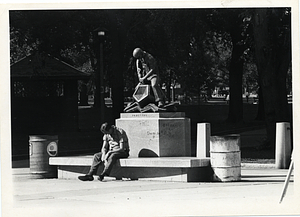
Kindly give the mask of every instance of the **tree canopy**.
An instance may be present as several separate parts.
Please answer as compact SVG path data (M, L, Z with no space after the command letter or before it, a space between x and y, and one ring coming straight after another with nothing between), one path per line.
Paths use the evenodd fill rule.
M286 97L287 77L291 61L291 12L289 8L267 8L263 9L247 8L216 9L208 8L196 9L118 9L96 10L26 10L10 11L11 64L25 56L35 52L46 52L82 70L93 74L90 86L100 90L98 82L99 52L98 40L95 36L94 30L100 27L107 29L107 35L104 46L105 53L104 60L104 78L106 85L112 88L112 95L114 115L116 119L123 110L124 91L132 91L137 83L132 52L135 47L140 47L153 55L158 60L162 81L168 91L172 85L180 84L184 92L200 96L204 90L209 95L215 87L230 87L230 99L228 121L235 122L243 121L243 107L242 96L244 89L248 91L261 87L260 104L266 106L266 112L267 122L274 127L276 120L287 120L287 104ZM276 91L274 87L280 87L280 91Z

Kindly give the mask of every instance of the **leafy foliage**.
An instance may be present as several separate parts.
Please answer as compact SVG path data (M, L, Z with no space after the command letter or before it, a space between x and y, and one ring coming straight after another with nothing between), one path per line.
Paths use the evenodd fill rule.
M238 29L240 37L237 43L244 46L244 53L239 57L245 60L243 84L245 88L257 89L257 71L254 64L253 51L252 19L253 9L206 9L143 9L121 10L60 10L10 11L11 64L35 51L46 52L61 59L83 71L95 73L91 83L95 87L97 77L98 45L93 30L101 26L109 30L105 45L105 78L106 86L112 87L117 75L115 70L120 70L124 78L124 90L132 91L137 83L134 62L131 56L134 47L140 47L151 53L159 62L161 78L167 89L179 82L186 93L198 94L202 91L212 90L216 87L227 87L229 83L229 71L232 58L233 40L231 31ZM278 40L282 40L284 36L281 32L289 27L289 10L278 20L273 20L274 26L274 35L279 35ZM117 55L116 40L122 44ZM117 64L122 65L117 69L113 68ZM116 34L121 34L114 38Z

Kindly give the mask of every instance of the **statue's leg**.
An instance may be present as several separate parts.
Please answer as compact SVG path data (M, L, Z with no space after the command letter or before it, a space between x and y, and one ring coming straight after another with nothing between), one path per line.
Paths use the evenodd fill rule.
M155 101L158 102L158 106L160 107L164 106L164 95L162 90L160 86L159 85L157 79L158 81L157 77L153 77L151 80L151 84L155 98Z

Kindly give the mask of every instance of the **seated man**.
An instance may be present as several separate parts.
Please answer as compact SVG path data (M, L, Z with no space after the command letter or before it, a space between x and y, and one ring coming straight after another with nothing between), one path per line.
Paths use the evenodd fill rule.
M94 154L93 161L89 171L86 175L77 177L82 181L94 181L93 175L95 175L100 164L103 162L105 166L103 171L99 177L98 180L102 181L105 176L109 176L111 170L117 159L124 158L129 158L129 150L128 139L126 134L124 130L113 125L107 124L109 123L105 123L101 125L100 131L104 134L103 139L103 144L101 152Z

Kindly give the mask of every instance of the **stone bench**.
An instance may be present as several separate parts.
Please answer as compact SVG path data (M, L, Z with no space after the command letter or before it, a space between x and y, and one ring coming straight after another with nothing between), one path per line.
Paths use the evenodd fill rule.
M127 178L133 180L147 180L168 181L191 182L210 181L211 179L212 171L210 165L210 158L182 157L143 157L137 158L131 157L133 158L119 159L111 172L110 176L119 180L123 178ZM58 178L63 179L77 179L78 175L87 173L92 162L93 156L91 155L84 156L60 157L49 157L49 165L57 166L58 170ZM98 176L103 169L103 165L101 165L97 174Z

